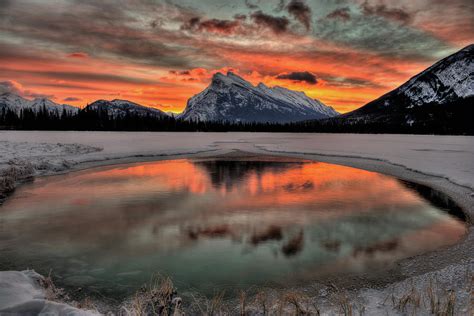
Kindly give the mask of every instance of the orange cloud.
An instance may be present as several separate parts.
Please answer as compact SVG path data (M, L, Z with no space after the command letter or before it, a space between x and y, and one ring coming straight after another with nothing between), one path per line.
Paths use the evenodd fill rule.
M85 58L89 57L88 54L81 52L76 52L72 53L66 56L73 58Z
M353 110L376 98L401 84L413 75L429 66L429 62L424 62L386 57L372 53L340 47L335 51L329 42L321 46L329 51L282 53L263 50L258 52L241 49L219 48L216 53L227 56L229 66L218 68L205 68L201 67L179 70L150 65L141 65L125 61L100 58L81 53L75 53L59 58L48 55L41 56L37 59L27 59L21 55L3 58L0 80L15 80L30 90L45 95L54 95L59 100L67 100L70 104L82 107L98 99L124 98L137 103L178 113L183 110L189 98L203 90L216 72L234 71L255 85L262 82L269 86L279 85L291 89L305 92L308 96L318 99L342 113ZM315 74L317 82L286 80L280 74L305 73Z

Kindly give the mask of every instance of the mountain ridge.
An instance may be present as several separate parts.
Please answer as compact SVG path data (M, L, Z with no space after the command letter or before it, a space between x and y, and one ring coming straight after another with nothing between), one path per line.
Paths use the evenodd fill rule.
M61 116L64 110L71 114L77 114L80 109L76 107L66 104L59 104L54 102L49 99L45 98L36 98L32 100L29 100L11 92L7 92L0 95L0 109L9 109L13 111L18 115L19 115L21 111L29 109L36 113L45 108L49 113L55 113Z
M343 114L336 119L340 120L344 119L350 122L366 121L382 123L386 122L413 125L435 120L435 115L441 115L444 110L447 116L460 115L454 112L469 112L469 104L473 105L474 91L474 44L471 44L455 53L440 60L416 75L397 88L351 112ZM456 109L457 105L464 110ZM470 114L472 119L472 112Z
M35 113L37 113L44 108L50 113L57 113L60 117L64 109L70 114L78 114L80 111L89 109L97 111L101 109L106 109L108 114L115 118L118 117L124 117L127 113L134 114L141 116L150 115L154 117L160 117L169 116L168 114L158 109L141 105L131 101L119 99L110 100L99 99L87 105L84 109L66 104L59 104L47 98L37 98L30 100L16 94L9 92L7 92L0 95L0 109L10 109L19 115L22 110L31 110Z
M120 99L116 99L110 100L99 99L87 105L85 108L87 111L88 109L97 111L105 108L108 114L114 118L123 117L128 114L135 114L139 116L145 116L149 115L155 117L166 117L170 115L158 109L141 105L137 103L131 101Z
M301 121L311 119L321 119L335 116L339 114L331 107L326 106L322 102L309 98L304 93L291 90L278 86L271 88L261 83L256 86L230 71L225 75L219 72L213 76L209 86L188 100L186 109L177 117L186 120L243 122L258 122L283 123Z

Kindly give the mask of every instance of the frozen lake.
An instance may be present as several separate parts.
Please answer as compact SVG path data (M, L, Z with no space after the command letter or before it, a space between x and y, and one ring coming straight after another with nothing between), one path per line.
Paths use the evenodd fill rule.
M474 136L405 135L333 134L248 133L161 133L127 132L21 131L0 131L0 168L9 161L27 160L35 164L41 164L41 170L47 170L51 168L63 168L64 159L71 164L90 161L101 161L120 158L129 158L140 159L140 157L179 154L186 154L207 151L230 150L234 149L259 153L317 154L340 157L351 159L355 157L385 162L427 174L446 178L457 184L474 188ZM73 148L58 147L57 144L77 144L102 149L95 152Z

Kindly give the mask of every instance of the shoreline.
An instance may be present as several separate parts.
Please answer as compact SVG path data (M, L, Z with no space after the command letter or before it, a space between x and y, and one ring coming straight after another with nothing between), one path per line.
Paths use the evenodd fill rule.
M369 158L350 157L344 156L297 152L273 151L257 146L240 146L246 148L226 148L215 141L213 149L207 149L197 152L150 155L139 155L125 156L118 158L86 161L78 162L61 170L48 170L41 172L36 176L19 179L18 186L30 181L38 177L56 176L71 172L109 166L176 159L211 158L220 158L250 155L295 158L337 164L379 173L387 175L403 180L430 187L445 194L461 207L466 216L467 228L466 236L457 244L430 252L403 259L397 262L395 266L387 270L375 271L370 274L362 274L350 276L344 275L329 278L317 282L324 286L330 284L342 289L356 293L365 289L383 289L400 282L419 277L425 274L436 273L454 266L460 265L469 270L474 266L474 250L472 246L474 239L473 221L474 217L474 191L470 188L457 184L445 177L431 175L386 161Z

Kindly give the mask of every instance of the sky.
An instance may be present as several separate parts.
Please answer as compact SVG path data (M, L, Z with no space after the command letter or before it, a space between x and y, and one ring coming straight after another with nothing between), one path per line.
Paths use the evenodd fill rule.
M357 108L395 88L435 62L474 42L474 1L468 0L215 0L0 0L0 93L12 92L28 98L47 97L59 103L66 103L82 107L98 99L125 99L166 111L181 112L189 98L203 90L216 72L233 71L254 84L262 82L270 86L280 86L304 92L343 113Z

